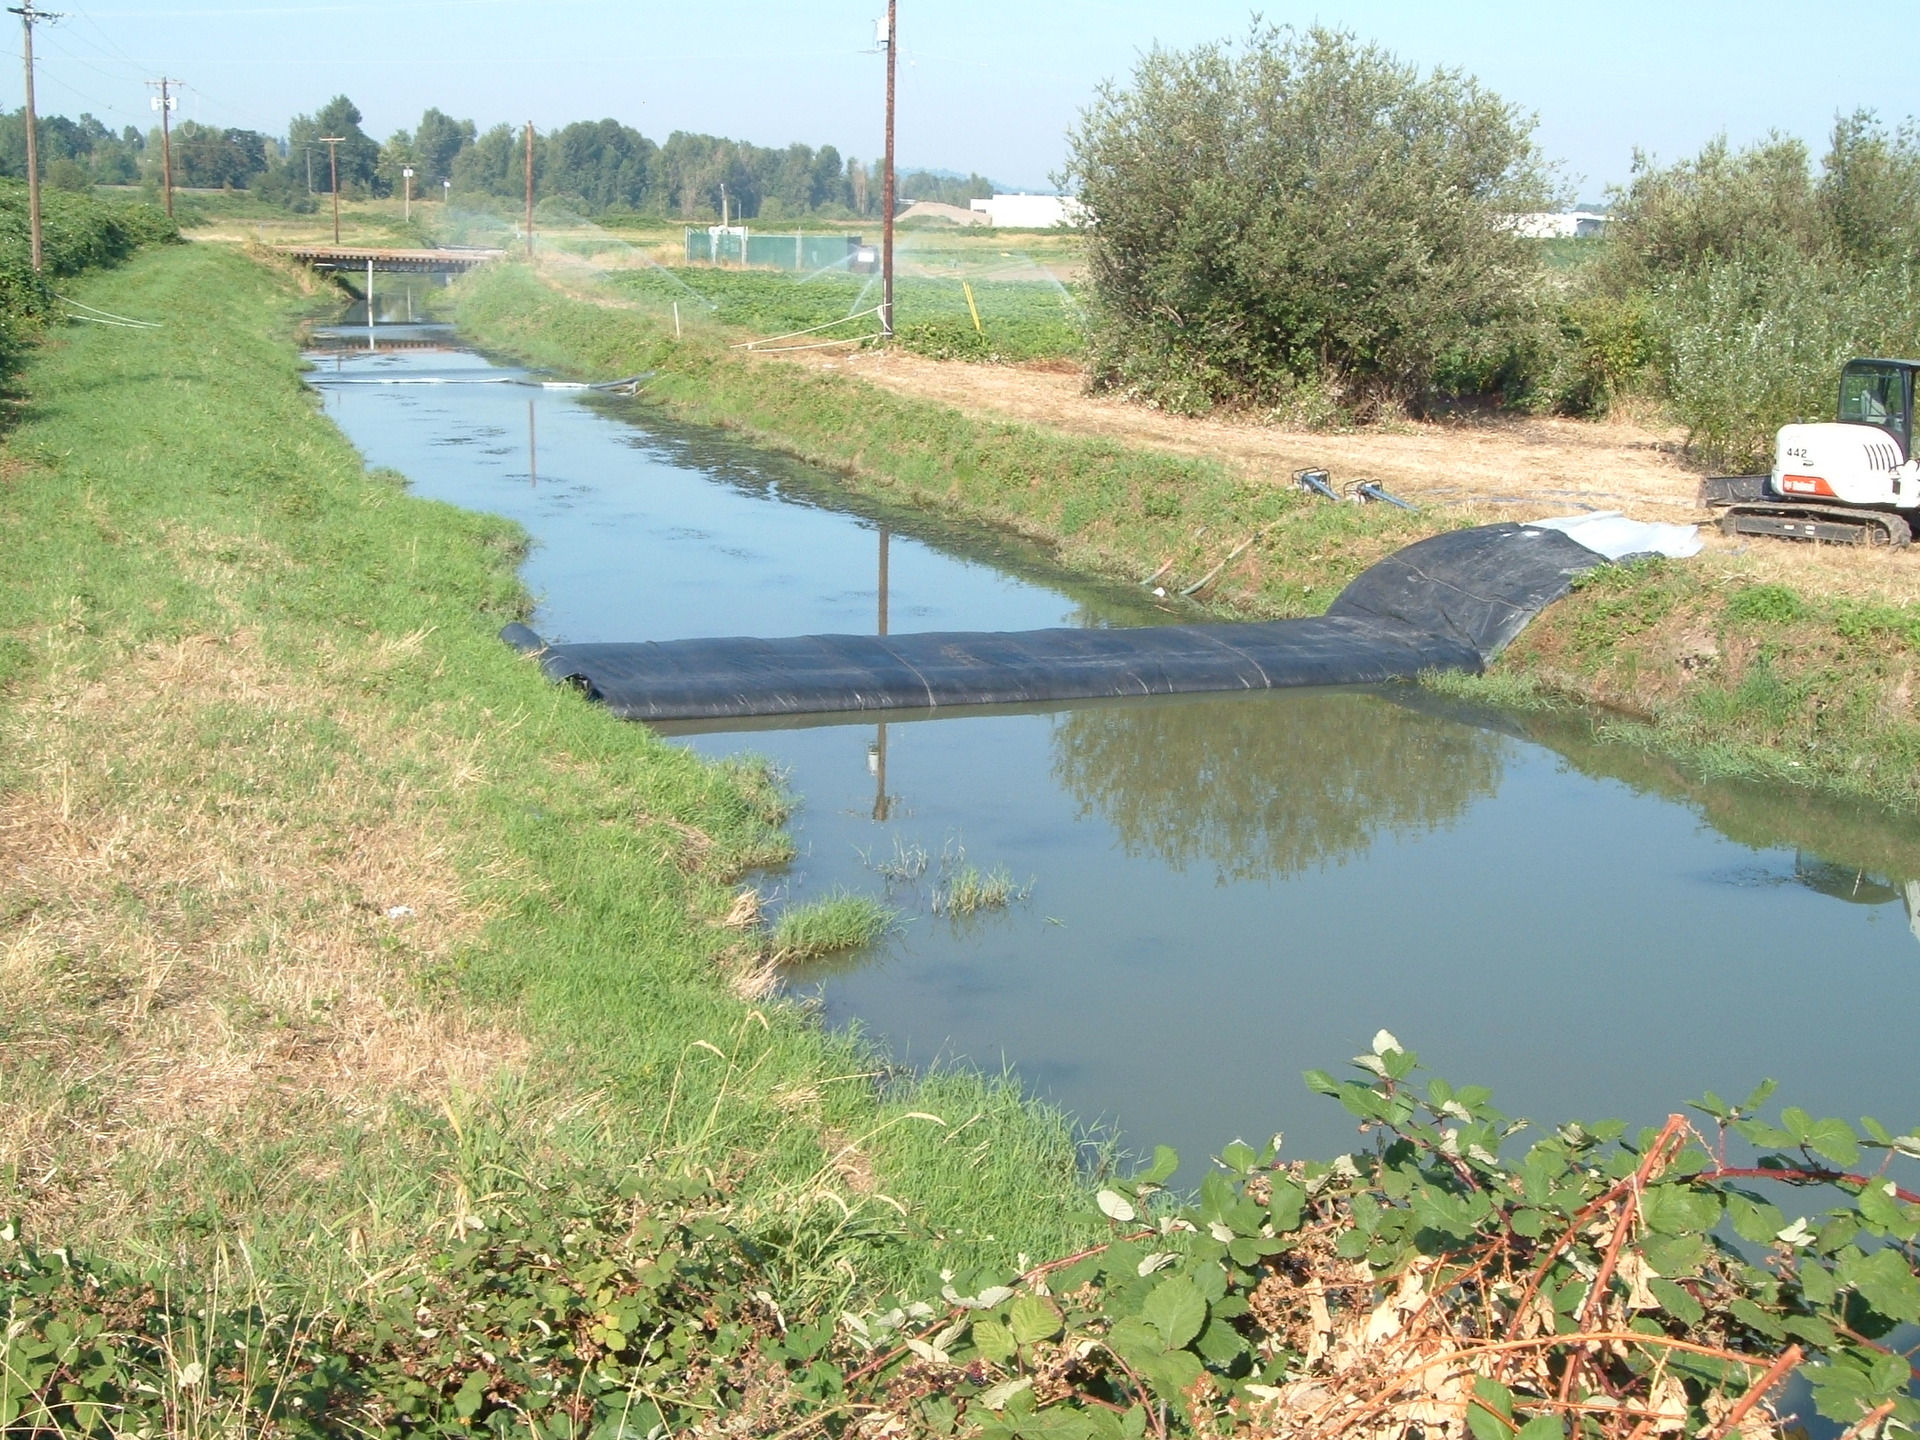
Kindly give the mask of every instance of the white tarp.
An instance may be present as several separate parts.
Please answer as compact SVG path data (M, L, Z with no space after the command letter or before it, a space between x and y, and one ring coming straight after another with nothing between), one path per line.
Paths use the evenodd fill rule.
M1704 545L1696 526L1633 521L1620 512L1604 511L1526 522L1532 526L1560 531L1582 545L1615 561L1631 556L1657 554L1673 558L1688 558L1700 552Z

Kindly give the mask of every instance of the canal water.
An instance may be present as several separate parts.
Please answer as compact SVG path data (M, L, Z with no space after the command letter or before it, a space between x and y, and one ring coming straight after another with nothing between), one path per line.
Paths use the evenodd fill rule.
M834 1024L859 1025L902 1063L1006 1067L1097 1134L1137 1150L1169 1142L1193 1162L1231 1140L1285 1134L1286 1153L1323 1156L1352 1147L1352 1120L1300 1083L1304 1068L1338 1069L1384 1027L1455 1083L1487 1083L1510 1115L1654 1122L1708 1088L1732 1095L1771 1075L1785 1104L1909 1126L1919 1110L1920 828L1803 794L1701 780L1570 722L1464 710L1410 687L1052 706L1011 712L676 734L703 755L765 755L796 793L797 861L759 883L775 906L844 889L888 898L903 920L880 945L791 977ZM399 469L421 495L515 518L536 541L524 568L542 635L568 641L1157 623L1187 617L1138 589L1065 575L1036 548L850 496L819 471L659 416L647 404L497 382L531 378L448 346L445 332L396 326L324 341L312 379L369 464ZM969 869L1009 883L1006 906L955 915L948 892Z

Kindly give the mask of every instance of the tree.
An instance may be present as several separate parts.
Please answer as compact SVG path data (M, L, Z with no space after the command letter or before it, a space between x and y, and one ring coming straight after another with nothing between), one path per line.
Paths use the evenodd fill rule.
M174 128L172 141L176 184L188 187L213 188L247 188L255 177L268 170L270 149L278 149L271 139L254 131L207 126L188 119Z
M456 155L451 173L455 188L464 192L517 198L525 192L521 131L505 123L490 128ZM540 172L536 153L536 178Z
M1816 192L1822 215L1833 243L1849 261L1870 263L1908 259L1920 251L1920 131L1910 119L1890 135L1871 111L1861 110L1837 120Z
M1798 139L1775 134L1736 153L1722 134L1709 142L1696 157L1662 167L1640 152L1635 154L1633 178L1614 204L1602 266L1603 280L1616 292L1625 293L1696 271L1700 266L1722 260L1765 264L1782 255L1810 256L1821 248L1823 223L1804 144Z
M379 172L380 146L361 127L361 113L347 96L339 95L312 116L297 116L290 122L288 140L290 157L304 166L303 152L310 153L314 161L314 191L327 194L330 183L327 146L321 142L324 137L342 137L337 152L339 181L343 194L352 188L363 194L380 194L385 188Z
M597 122L579 122L547 135L541 145L548 159L544 188L548 193L578 198L592 212L617 207L636 211L647 203L657 146L637 131L610 118Z
M460 152L475 142L477 132L472 120L454 120L436 108L428 108L411 138L411 150L420 173L417 177L423 186L436 185L452 177L454 161Z
M1533 314L1538 273L1535 249L1515 232L1511 217L1551 203L1551 178L1532 140L1533 121L1458 71L1421 72L1345 32L1256 26L1243 44L1210 44L1183 53L1156 49L1141 60L1128 86L1106 85L1071 135L1066 179L1087 209L1095 383L1137 390L1175 409L1194 410L1218 403L1280 404L1308 386L1328 389L1350 407L1379 399L1418 404L1439 388L1475 388L1499 368Z

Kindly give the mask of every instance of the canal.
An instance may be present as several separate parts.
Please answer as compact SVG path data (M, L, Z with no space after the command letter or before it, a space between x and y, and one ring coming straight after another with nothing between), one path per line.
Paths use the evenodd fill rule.
M1098 1136L1137 1150L1168 1142L1193 1161L1231 1140L1285 1133L1287 1154L1326 1155L1352 1147L1352 1120L1300 1083L1303 1068L1338 1068L1384 1027L1454 1082L1488 1084L1509 1114L1655 1122L1707 1088L1739 1094L1766 1075L1781 1080L1783 1102L1855 1118L1920 1094L1920 1048L1910 1043L1920 999L1920 827L1811 795L1701 779L1625 745L1601 743L1583 720L1474 710L1398 687L1053 706L1019 711L675 733L705 756L764 755L798 798L795 863L755 881L773 908L844 889L885 897L902 920L877 946L790 976L792 991L817 997L827 1023L861 1027L899 1063L1007 1068ZM646 403L537 388L434 328L396 325L316 336L312 380L369 464L400 470L420 495L514 518L535 540L523 570L543 636L571 641L1160 623L1191 616L1139 590L1064 573L1037 547L848 495L831 477L716 433L671 423ZM981 877L1006 888L1006 903L961 913L954 882Z

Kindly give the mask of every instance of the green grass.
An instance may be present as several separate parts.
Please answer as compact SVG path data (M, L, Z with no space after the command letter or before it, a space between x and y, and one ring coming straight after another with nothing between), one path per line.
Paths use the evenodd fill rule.
M831 1217L816 1274L869 1293L946 1267L1071 1249L1082 1236L1068 1197L1081 1193L1070 1127L999 1079L949 1073L873 1088L884 1063L854 1037L825 1032L798 1006L742 1003L726 987L727 913L740 871L780 857L779 803L762 776L717 768L545 681L493 633L528 605L514 570L525 539L507 522L406 496L393 474L369 474L302 385L289 327L294 300L273 273L218 245L154 250L77 288L91 305L165 321L160 331L65 331L32 361L28 404L0 469L1 797L107 867L9 874L0 912L34 983L10 973L0 1034L10 1129L0 1129L0 1213L23 1213L40 1240L161 1258L244 1241L261 1272L292 1285L341 1283L460 1209L578 1174L692 1172L721 1181L737 1221L786 1227ZM494 1045L499 1068L444 1084L408 1081L358 1100L274 1088L278 1057L333 1045L351 995L328 976L368 968L367 1026L418 1015L384 1043L393 1063ZM264 1088L231 1082L232 1107L201 1121L190 1059L222 1035L266 1055ZM825 1135L853 1139L897 1209L832 1183ZM178 1077L187 1121L154 1120L137 1107L156 1077ZM69 1081L76 1054L99 1061L88 1086ZM167 1002L126 1011L143 986ZM274 987L297 972L312 994Z
M906 348L938 358L1014 361L1078 356L1083 348L1078 303L1068 290L1040 278L1016 280L973 279L956 260L951 277L907 276L896 281L896 330ZM879 304L880 289L876 277L836 272L805 277L770 271L687 266L622 272L615 283L616 292L661 311L677 300L689 319L690 293L704 303L709 317L720 324L775 337L830 325L817 338L852 337L878 331L874 315L848 320ZM981 325L976 330L962 281L971 286Z
M935 890L929 902L934 913L961 920L983 911L1007 908L1015 899L1025 899L1032 886L1018 886L1004 866L984 872L970 863L961 863Z
M861 949L875 942L898 921L897 913L873 897L839 891L783 911L770 936L774 955L784 962L802 962Z

